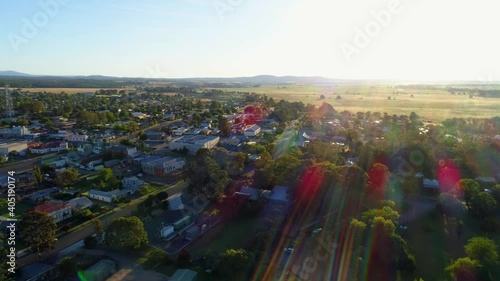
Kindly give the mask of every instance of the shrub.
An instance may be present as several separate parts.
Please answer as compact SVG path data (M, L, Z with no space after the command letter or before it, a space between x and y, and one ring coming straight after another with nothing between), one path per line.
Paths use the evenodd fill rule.
M500 230L500 222L498 219L494 218L486 218L481 222L480 227L481 231L494 234L499 232Z
M92 235L88 235L84 240L84 246L87 248L91 249L96 247L98 243L98 242L97 238Z

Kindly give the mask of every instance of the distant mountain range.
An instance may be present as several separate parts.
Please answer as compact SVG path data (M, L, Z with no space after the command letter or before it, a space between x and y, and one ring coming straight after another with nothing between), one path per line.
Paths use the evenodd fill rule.
M35 75L9 70L4 71L0 71L0 82L4 82L12 79L15 80L21 79L34 80L44 80L48 78L56 80L60 82L71 80L75 82L84 80L116 82L140 82L151 81L174 82L180 82L185 83L189 82L206 83L230 83L253 84L326 84L330 85L335 84L353 84L386 85L409 84L485 84L485 81L445 81L437 82L415 81L391 80L371 80L349 79L335 79L318 76L284 76L262 75L247 77L205 77L183 78L158 78L136 77L120 77L97 75L82 76L74 75L68 75L64 76L58 75ZM497 84L497 81L491 81L487 82Z
M261 75L250 77L232 77L224 78L214 77L216 78L208 77L180 78L157 78L135 77L118 77L98 75L83 76L71 75L64 76L56 75L35 75L9 70L5 71L0 71L0 76L7 77L27 77L40 78L44 77L69 78L101 80L148 80L171 81L181 81L185 82L187 81L200 82L223 83L225 82L230 83L251 83L274 84L303 83L309 84L338 82L343 81L350 81L348 80L338 80L317 76L308 77L302 76L285 76Z

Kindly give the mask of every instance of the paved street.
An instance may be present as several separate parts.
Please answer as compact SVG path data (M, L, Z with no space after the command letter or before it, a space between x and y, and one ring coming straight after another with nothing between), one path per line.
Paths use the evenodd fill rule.
M54 249L45 253L41 255L42 260L46 259L64 249L74 244L88 236L94 233L94 224L89 224L81 229L60 237ZM125 209L115 208L115 212L101 219L103 227L107 227L113 220L119 217L126 216L124 217L131 216L133 212L137 210L137 204L140 202L136 202ZM31 254L21 258L17 260L18 267L31 263L38 261L38 254ZM178 193L187 187L187 183L183 182L172 187L167 190L170 194Z

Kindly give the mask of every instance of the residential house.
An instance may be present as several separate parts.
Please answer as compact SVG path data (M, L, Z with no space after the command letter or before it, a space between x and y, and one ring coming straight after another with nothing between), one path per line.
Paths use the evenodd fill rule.
M39 143L35 145L32 145L29 149L31 153L36 154L43 154L57 152L68 150L68 143L64 141L53 141L55 142L51 142L43 144Z
M124 189L132 190L134 194L140 187L144 186L147 184L142 180L140 179L135 176L131 177L125 178L122 180L122 182Z
M197 279L197 272L187 269L178 269L169 279L169 281L196 281Z
M103 259L98 262L92 266L81 273L83 276L82 280L93 281L103 281L105 280L116 271L116 264L114 261L107 259Z
M172 130L172 134L175 136L181 136L187 132L188 132L188 129L184 127L180 127Z
M289 201L289 187L283 186L276 186L270 191L267 190L263 192L263 197L265 197L266 198L268 202L279 203L285 203Z
M165 111L163 118L166 119L173 119L171 120L175 119L175 113L173 111L169 110L167 111Z
M94 169L94 167L103 163L103 159L102 156L97 155L97 156L90 157L82 160L80 164L88 167L92 169Z
M117 200L131 194L131 191L127 190L119 190L117 189L109 192L92 189L88 192L90 198L110 203L114 200Z
M438 194L440 190L440 185L437 179L428 179L424 178L422 182L422 187L423 187L422 191L428 193L434 194Z
M74 198L67 202L73 209L74 210L81 210L88 209L93 206L93 202L86 197L84 196L80 197Z
M129 147L122 145L115 145L117 146L113 146L110 151L113 156L124 157L132 157L137 151L136 147Z
M235 192L236 195L240 197L248 199L254 201L258 200L261 196L262 194L262 190L248 187L243 187L239 192Z
M35 208L36 211L39 211L45 213L54 218L55 222L58 223L64 220L72 217L72 209L70 204L64 203L51 202L47 202L43 204L36 207Z
M165 133L163 132L154 131L150 131L146 133L146 135L148 140L163 140L165 136Z
M135 118L140 119L144 119L148 117L149 116L141 112L133 112L131 115Z
M149 174L162 176L180 169L184 167L185 163L184 159L167 156L168 157L153 156L149 156L141 161L141 165L142 171Z
M44 189L36 192L24 198L34 203L37 202L41 202L43 201L51 198L50 195L59 192L59 189L57 188L47 188L49 189Z
M86 142L88 139L89 138L88 135L80 135L74 134L70 134L66 136L66 140L69 142Z

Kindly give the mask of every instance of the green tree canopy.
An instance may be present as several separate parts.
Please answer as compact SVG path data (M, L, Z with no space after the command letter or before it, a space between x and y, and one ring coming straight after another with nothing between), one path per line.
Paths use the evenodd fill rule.
M120 249L137 250L142 248L149 244L148 240L147 235L142 222L138 217L132 216L134 217L121 217L114 220L106 230L105 241L107 245L113 248Z
M498 257L497 246L494 241L488 238L484 237L472 237L465 246L465 251L468 257L473 260L477 260L481 265L486 267L493 266L497 265L499 256Z
M31 211L26 214L21 222L20 227L20 237L24 242L26 247L39 254L53 248L56 242L55 235L57 228L57 226L53 218L45 213L37 211Z
M446 271L450 273L451 276L455 278L455 280L460 281L480 281L479 272L480 264L476 261L468 257L460 258L451 265L445 268Z
M479 193L473 196L470 203L470 207L473 214L481 218L485 218L494 215L496 210L497 205L496 201L492 195L486 192L479 192Z
M75 169L70 167L63 171L57 173L55 178L55 182L59 185L66 188L69 187L75 183L78 179L78 171Z

